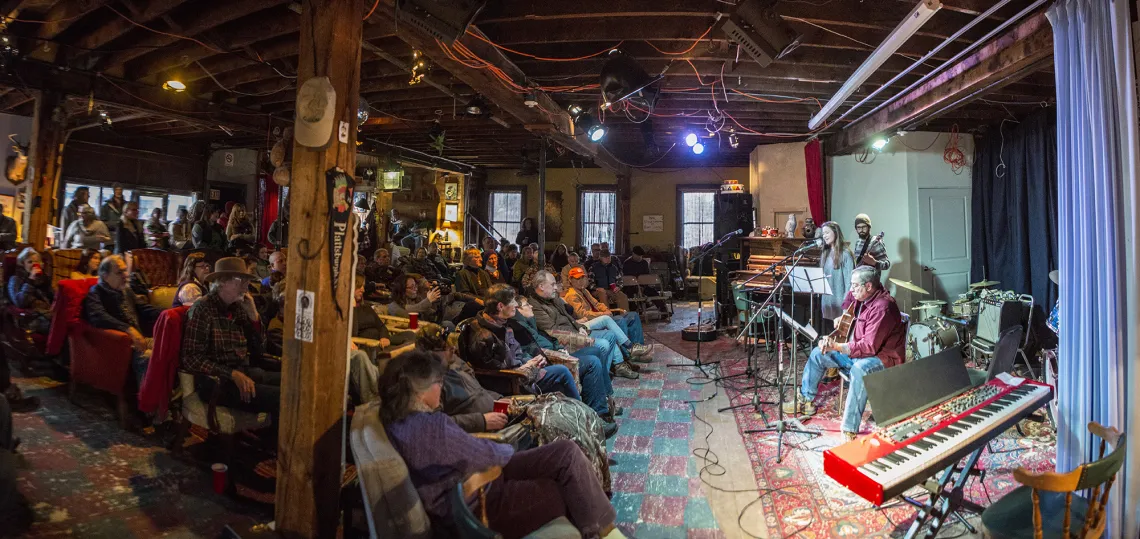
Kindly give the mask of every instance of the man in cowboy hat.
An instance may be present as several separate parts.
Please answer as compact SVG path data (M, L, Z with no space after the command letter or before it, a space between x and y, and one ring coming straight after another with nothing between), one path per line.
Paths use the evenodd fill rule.
M249 283L258 278L248 272L246 262L239 257L227 257L217 260L214 271L204 278L210 290L188 310L186 327L183 333L182 367L195 375L195 387L200 394L211 396L220 383L219 405L251 411L277 413L280 405L280 370L262 361L263 343L254 323L260 319L252 297L248 292Z
M160 311L145 301L138 299L129 286L129 273L127 263L121 255L114 255L104 258L98 267L98 283L91 287L82 304L82 318L96 328L120 331L130 336L133 350L132 369L136 376L138 384L142 383L149 362L153 341L147 336L152 330Z

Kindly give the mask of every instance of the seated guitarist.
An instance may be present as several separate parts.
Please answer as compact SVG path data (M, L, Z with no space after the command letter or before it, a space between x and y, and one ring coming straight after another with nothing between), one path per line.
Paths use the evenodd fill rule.
M803 374L799 415L812 415L816 412L812 401L816 396L819 383L826 368L837 368L849 372L850 384L841 427L847 439L853 439L859 431L867 399L863 376L904 362L906 329L895 301L875 277L875 267L861 266L852 271L850 291L844 305L845 310L852 302L856 302L853 336L845 343L833 342L834 335L820 339L817 348L813 349ZM784 413L796 415L793 402L784 403Z

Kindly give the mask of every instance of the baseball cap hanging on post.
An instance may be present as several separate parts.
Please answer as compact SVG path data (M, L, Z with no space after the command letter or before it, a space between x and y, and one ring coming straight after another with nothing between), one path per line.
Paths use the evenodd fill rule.
M331 138L333 129L334 113L336 102L336 93L328 77L314 77L305 81L297 90L295 107L296 115L294 139L303 146L311 148L321 148L327 145Z

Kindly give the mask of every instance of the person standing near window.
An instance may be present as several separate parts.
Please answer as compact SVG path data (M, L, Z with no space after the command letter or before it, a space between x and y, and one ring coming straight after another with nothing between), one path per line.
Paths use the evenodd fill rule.
M131 250L145 247L143 227L138 218L139 206L137 202L132 201L125 204L121 214L118 229L116 235L115 254L119 254L127 252Z
M88 204L89 196L89 192L88 187L78 187L75 192L72 199L64 208L60 229L66 231L71 223L80 219L80 211L81 207Z
M113 187L113 196L102 207L100 211L100 220L104 222L112 236L116 238L118 228L122 219L122 215L125 209L126 203L123 193L122 185L116 184Z
M520 230L516 236L515 244L521 249L533 243L538 243L539 239L539 235L533 218L527 217L522 220L520 226Z
M191 229L192 223L189 222L187 208L184 206L179 206L177 212L175 220L168 224L171 245L176 249L182 250L187 244L191 242Z
M151 216L146 225L146 234L149 246L158 249L168 249L170 245L170 235L167 229L167 225L163 222L162 217L163 211L161 207L155 207L152 211Z

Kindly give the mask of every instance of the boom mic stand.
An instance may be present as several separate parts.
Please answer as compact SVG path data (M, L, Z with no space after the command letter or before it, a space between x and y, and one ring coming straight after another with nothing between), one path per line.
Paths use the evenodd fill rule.
M787 322L781 320L777 328L777 334L778 360L777 364L778 398L778 421L770 422L766 428L747 430L743 433L772 432L777 432L777 462L782 463L784 434L790 432L803 434L817 437L820 433L799 428L788 428L789 422L794 426L803 427L798 418L785 419L783 407L784 401L784 384L786 379L783 372L784 356L784 328ZM798 332L793 330L792 343L791 370L793 375L797 372L796 361L798 354ZM792 265L788 268L784 279L791 275L799 262L799 256L803 253L798 252L792 255ZM793 401L795 409L798 413L799 391L793 390ZM782 306L782 286L776 289L773 294L779 294ZM794 315L794 289L792 295L792 309Z
M705 365L716 364L720 364L719 360L715 361L705 362L701 362L701 345L702 339L700 335L702 331L703 299L700 294L700 288L703 281L703 265L699 263L706 257L712 254L722 245L734 236L741 233L741 230L737 230L726 235L705 250L692 261L698 264L698 317L696 327L698 334L696 352L696 357L692 363L679 363L667 364L667 367L695 367L699 368Z

